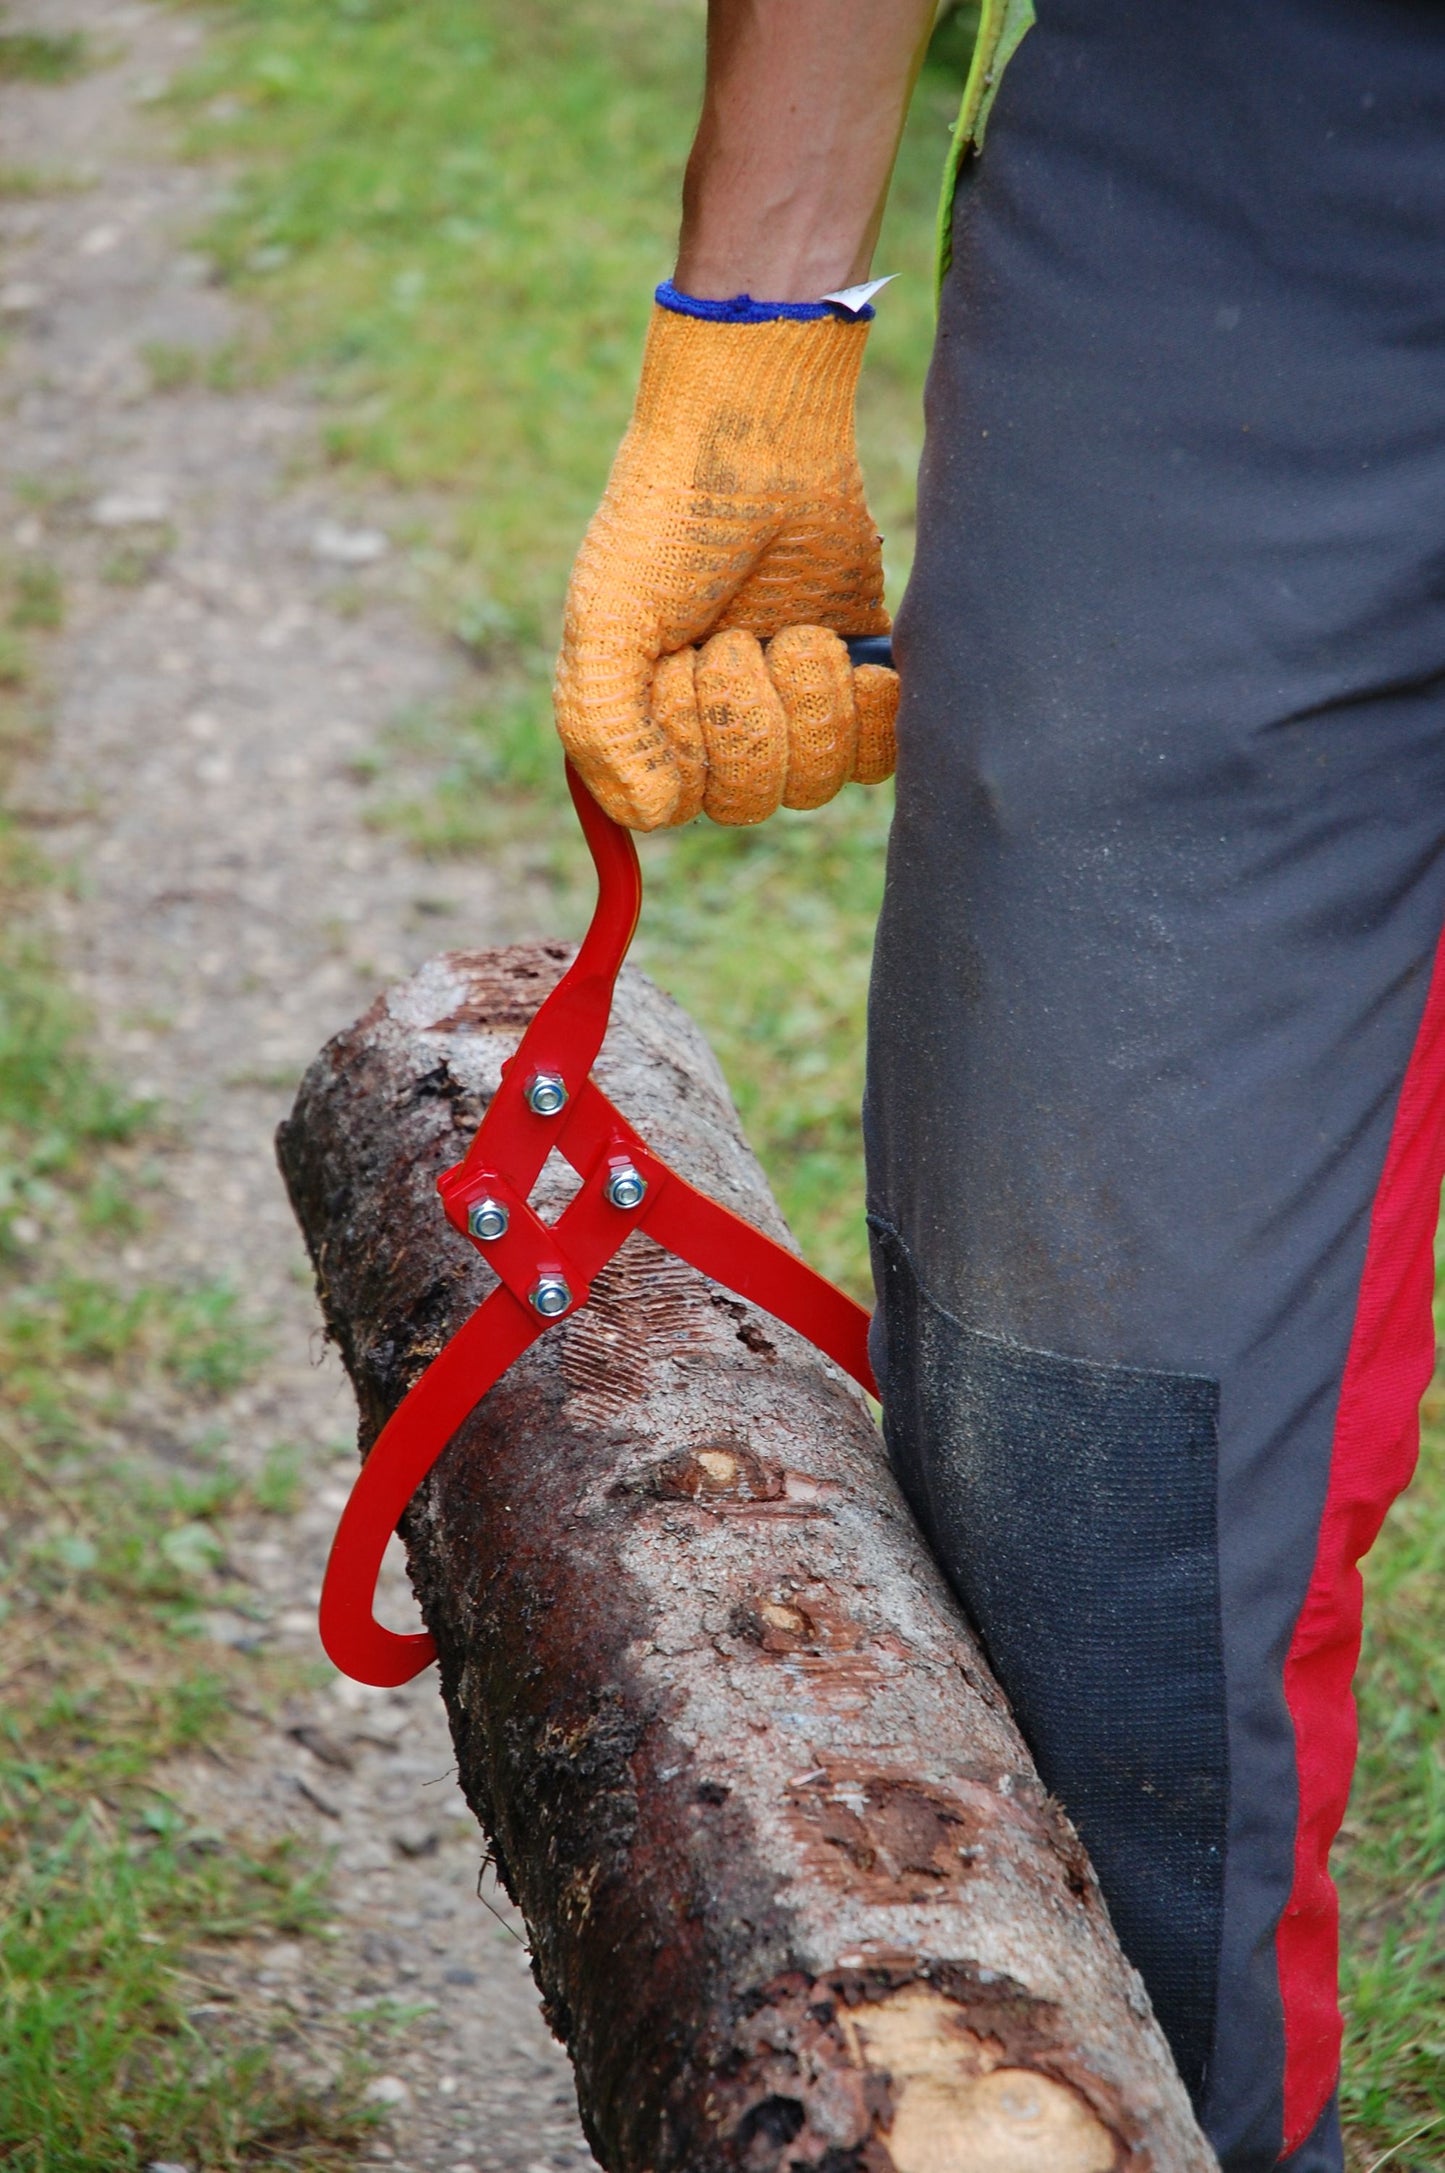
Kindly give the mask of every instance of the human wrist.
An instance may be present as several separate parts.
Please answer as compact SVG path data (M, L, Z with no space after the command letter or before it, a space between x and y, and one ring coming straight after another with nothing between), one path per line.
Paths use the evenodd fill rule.
M880 220L882 191L871 181L874 115L862 121L798 124L773 109L771 100L755 82L742 110L705 108L684 179L682 213L674 281L683 290L704 299L722 299L739 292L804 302L866 278ZM785 8L809 5L809 0L761 0Z
M803 303L866 278L869 253L852 246L821 245L813 248L781 249L775 246L702 248L688 243L685 235L678 251L673 281L680 290L701 299L724 300L743 291L785 301Z

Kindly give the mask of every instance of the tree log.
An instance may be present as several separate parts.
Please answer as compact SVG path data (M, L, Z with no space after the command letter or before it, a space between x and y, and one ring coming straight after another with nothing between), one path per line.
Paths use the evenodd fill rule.
M1205 2173L1214 2163L1075 1833L1043 1788L974 1638L918 1535L887 1468L866 1399L812 1347L634 1233L575 1318L546 1334L485 1399L453 1440L404 1521L412 1580L436 1645L462 1783L527 1925L546 2015L572 2057L585 2132L609 2173L802 2173ZM433 1179L461 1155L523 1026L571 953L542 945L434 959L319 1055L278 1138L281 1164L315 1263L321 1302L359 1398L363 1452L413 1380L491 1286L485 1264L443 1224ZM704 1040L684 1014L640 975L625 973L597 1076L630 1121L692 1180L777 1236L787 1235ZM571 1191L554 1163L537 1198L551 1214Z

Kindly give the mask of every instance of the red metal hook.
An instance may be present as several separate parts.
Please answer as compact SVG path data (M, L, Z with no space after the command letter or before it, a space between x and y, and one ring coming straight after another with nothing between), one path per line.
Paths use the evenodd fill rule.
M791 1252L699 1191L653 1153L590 1076L608 1024L616 979L637 926L643 889L633 836L605 815L568 764L568 784L599 878L598 902L577 956L531 1020L463 1160L437 1180L447 1218L481 1253L500 1280L398 1405L372 1447L337 1526L323 1585L318 1616L322 1643L339 1670L373 1686L395 1686L420 1672L436 1654L430 1635L392 1633L374 1619L374 1596L385 1548L414 1492L472 1409L533 1340L586 1303L592 1282L634 1228L812 1341L871 1393L876 1393L867 1353L868 1313ZM529 1195L550 1152L560 1152L582 1180L581 1189L551 1226L531 1207Z

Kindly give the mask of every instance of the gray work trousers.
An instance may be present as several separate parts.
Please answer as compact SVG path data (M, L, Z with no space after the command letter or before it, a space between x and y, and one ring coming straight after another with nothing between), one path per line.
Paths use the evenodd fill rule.
M1445 980L1435 967L1445 912L1445 9L1416 0L1041 0L961 181L927 410L916 566L895 636L903 682L897 809L872 987L866 1124L886 1429L898 1476L1008 1690L1044 1775L1080 1828L1227 2173L1339 2173L1335 1916L1326 1858L1350 1782L1360 1555L1411 1469L1432 1347L1430 1250L1445 1154Z

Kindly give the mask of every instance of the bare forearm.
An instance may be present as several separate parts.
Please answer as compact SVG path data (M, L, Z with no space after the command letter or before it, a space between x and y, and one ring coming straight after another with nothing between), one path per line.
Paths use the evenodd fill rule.
M710 0L707 83L702 116L687 171L676 283L687 293L718 298L745 292L775 300L809 300L867 277L907 106L932 24L936 0Z

